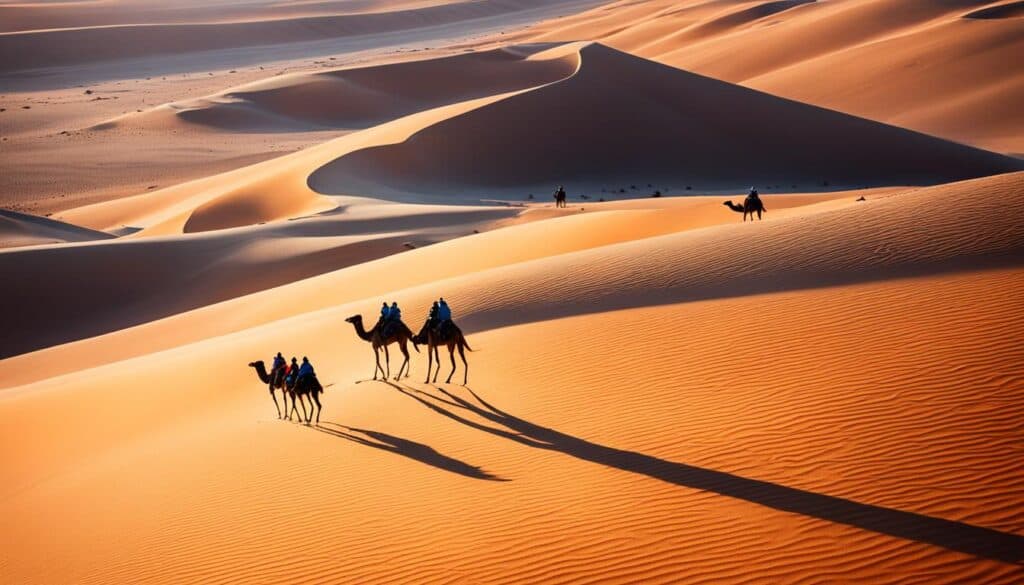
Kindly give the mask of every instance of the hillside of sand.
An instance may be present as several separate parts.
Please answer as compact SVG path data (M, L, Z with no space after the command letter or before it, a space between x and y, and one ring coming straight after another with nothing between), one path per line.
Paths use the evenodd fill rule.
M0 211L0 265L6 333L0 340L0 583L350 583L517 582L1016 583L1024 581L1024 426L1024 300L1022 161L992 151L1019 152L1018 2L969 0L687 1L587 2L376 0L159 4L144 0L0 4L0 203L38 214ZM373 323L382 302L400 303L406 324L419 330L433 300L445 297L468 340L464 356L413 344L410 378L383 380L352 316ZM313 363L326 392L292 412L256 371L277 352ZM732 210L755 183L768 212L754 223ZM405 365L403 351L393 344L375 357L390 376ZM560 183L570 191L566 209L553 208L549 193Z
M1021 351L1013 341L1024 331L1017 291L1023 277L1024 234L1015 221L1024 173L941 186L884 192L771 211L765 222L746 225L714 200L688 218L721 209L722 223L679 224L660 236L633 230L647 222L614 219L662 201L625 202L626 209L543 220L443 242L131 329L5 361L23 384L3 391L4 445L5 576L13 580L239 582L275 580L419 582L460 575L479 581L596 579L709 582L758 576L785 581L816 581L838 572L859 580L886 582L895 576L926 575L929 582L1019 580L1024 521L1019 512ZM373 354L342 319L374 311L381 297L400 301L412 321L440 293L451 301L471 343L469 387L424 385L425 356L413 353L413 378L400 384L368 383ZM275 421L272 403L246 363L278 349L313 359L327 388L320 428ZM75 354L118 355L163 329L189 333L171 347L104 367L61 372ZM528 249L544 235L541 256L488 267L492 251ZM620 237L574 251L580 222L587 232ZM266 541L317 541L317 555L295 546L267 552ZM217 384L183 383L182 374Z

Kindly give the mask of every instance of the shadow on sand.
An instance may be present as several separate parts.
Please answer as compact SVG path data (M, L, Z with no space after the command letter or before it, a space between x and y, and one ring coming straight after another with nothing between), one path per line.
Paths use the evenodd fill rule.
M366 446L394 453L440 469L476 479L492 481L509 481L486 472L478 467L439 453L430 446L377 431L354 428L331 422L323 422L320 426L310 427L318 431Z
M436 386L441 395L387 382L393 387L440 414L470 427L535 448L558 451L577 458L622 470L645 475L668 483L711 492L780 510L856 527L887 535L937 546L963 553L1003 562L1018 564L1024 559L1024 537L960 522L867 504L713 470L674 462L639 453L617 449L597 444L528 422L500 410L467 388L479 405ZM500 426L496 427L466 418L456 413L455 409L472 413Z

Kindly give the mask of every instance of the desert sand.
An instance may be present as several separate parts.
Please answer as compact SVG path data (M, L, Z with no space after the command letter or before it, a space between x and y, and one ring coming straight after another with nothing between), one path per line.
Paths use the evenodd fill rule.
M1015 583L1024 580L1024 299L1024 164L1015 103L1021 74L1006 61L1021 42L1019 2L608 2L460 2L376 0L168 6L147 2L0 5L1 106L0 253L6 332L0 339L0 583L516 582L855 583ZM357 314L372 324L382 301L397 301L414 331L441 295L469 340L468 369L442 349L438 381L428 379L426 345L412 350L410 378L377 380L373 350L345 319ZM249 364L277 353L310 359L324 388L319 421L281 420L266 387ZM753 183L768 210L761 221L747 221L722 203L740 203ZM153 43L128 60L124 41L149 32ZM563 183L569 205L556 210L550 192ZM386 368L395 375L402 356L392 344Z

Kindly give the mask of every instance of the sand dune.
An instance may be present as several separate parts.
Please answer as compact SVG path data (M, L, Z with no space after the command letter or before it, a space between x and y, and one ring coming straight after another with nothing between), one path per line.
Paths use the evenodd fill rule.
M619 49L687 70L790 98L1003 152L1024 153L1020 138L1024 121L1013 109L1023 95L1015 56L1024 50L1024 37L1016 20L1019 3L996 4L989 0L961 0L946 2L883 0L847 0L839 2L674 2L653 0L644 2L621 2L539 25L515 38L537 40L576 38L595 39Z
M0 583L578 583L1024 583L1024 393L1024 225L1024 161L947 140L1021 153L1020 2L975 0L633 0L601 3L588 0L234 0L212 4L108 1L0 3L1 204L21 210L45 197L47 218L0 211L0 254L6 334L0 340ZM470 343L468 372L442 349L439 383L428 383L426 348L413 349L410 379L375 381L374 352L345 319L357 313L373 323L382 301L401 303L404 321L417 330L437 297L446 297ZM311 359L325 388L322 417L315 426L283 421L250 363L278 353ZM768 211L763 221L748 222L722 202L739 200L756 184ZM567 208L554 208L549 195L557 183L569 188ZM403 358L393 345L383 359L393 374Z
M0 271L21 283L8 298L20 309L9 317L11 325L23 333L0 341L0 356L9 356L104 333L293 282L314 276L487 228L491 223L518 213L511 209L442 207L438 208L383 205L349 200L337 213L291 222L281 222L190 237L125 238L101 245L37 248L0 253ZM75 295L68 297L66 292L73 287ZM230 206L220 212L234 212Z
M517 224L516 232L496 231L473 235L473 246L488 252L468 255L457 252L458 262L451 261L453 250L437 245L406 252L411 260L395 257L349 267L329 279L308 279L267 294L253 294L91 340L62 345L18 357L5 380L0 377L0 387L28 382L73 371L109 364L206 338L219 336L290 317L296 310L313 311L406 288L410 288L479 271L600 246L737 221L739 216L721 206L721 198L681 198L588 204L588 210L524 209L520 215L494 222L493 227ZM422 205L403 211L416 216L388 215L392 212L365 213L376 206L359 206L345 209L353 223L364 221L385 232L415 225L423 238L425 229L435 233L443 220L454 220L449 213L423 215ZM841 193L821 195L767 196L772 220L810 205L819 211L829 205L848 205L856 196ZM95 308L105 306L103 295L78 302L91 303L92 317L80 320L78 332L95 333L112 330L112 313ZM142 298L157 297L180 307L179 300L158 287L133 285ZM307 223L294 233L310 236L338 234L338 225L325 218L322 223L323 233ZM26 320L49 320L50 306L26 302ZM37 284L50 290L68 285L60 274L37 275ZM188 249L186 245L167 244L142 249L166 254ZM16 341L19 347L47 343L42 333ZM151 303L151 315L171 313L171 306ZM188 264L194 260L175 257L163 265ZM104 253L110 258L133 248L122 248ZM563 237L548 239L548 228L555 228ZM162 274L155 282L171 281L174 275ZM124 326L124 315L113 315ZM462 227L457 221L451 225L456 230ZM89 271L79 276L88 281ZM387 254L394 249L380 246Z
M276 2L264 0L248 0L220 3L180 2L166 5L137 0L117 0L101 2L68 2L52 3L44 1L38 2L21 2L0 5L0 32L37 30L147 23L200 23L263 20L288 17L386 12L427 7L438 4L437 0L354 0L294 1Z
M413 8L354 14L324 15L276 19L184 24L132 24L0 33L0 74L56 67L68 67L107 61L134 59L260 46L308 43L345 37L363 37L491 20L496 23L501 18L531 11L549 11L560 4L571 6L594 5L593 1L566 0L555 4L538 0L502 0L504 1L437 3Z
M1014 221L1024 174L1015 174L801 209L759 224L729 223L545 257L401 289L401 278L425 269L421 255L450 249L444 257L470 260L503 248L475 246L481 236L527 242L516 231L541 225L551 245L574 236L552 220L454 240L271 291L250 312L277 305L306 307L321 298L322 310L119 363L5 391L1 399L5 451L3 512L11 527L0 535L10 555L4 574L16 580L63 581L155 580L256 582L272 579L416 582L466 575L477 580L624 580L709 582L756 578L791 582L825 580L839 572L853 580L885 582L902 575L926 575L929 582L1012 581L1020 579L1020 450L1016 439L1024 358L1015 340L1024 330L1018 301L1024 234ZM439 291L452 300L472 342L470 389L352 382L370 373L369 350L341 320L350 313L372 311L380 295L401 300L413 318ZM323 429L306 429L272 421L272 405L245 362L278 349L313 357L328 388ZM326 302L336 289L357 283L353 269L390 275L391 292L339 304ZM301 547L267 547L268 541L317 542L316 555ZM115 347L124 331L90 342ZM109 490L122 481L133 487L111 499ZM423 375L423 355L417 355L413 373ZM597 214L565 219L601 222ZM29 362L6 360L17 371Z
M531 87L558 80L571 74L577 64L576 59L567 56L561 59L529 59L532 54L548 49L550 45L538 44L467 53L444 58L420 60L384 65L276 77L234 88L212 96L165 105L143 114L130 115L118 120L97 125L97 130L115 127L162 124L161 118L171 115L189 123L238 132L307 130L329 128L358 129L371 127L409 114L439 106Z
M90 241L108 239L115 237L110 234L73 225L41 217L0 209L0 248L4 248L45 244Z
M420 130L401 143L362 149L341 157L313 173L308 183L320 193L379 194L412 199L481 193L519 197L563 182L590 191L633 184L690 185L697 189L738 189L750 184L785 184L803 187L927 184L1021 169L1023 162L903 130L784 100L633 57L594 43L580 49L580 67L573 75L561 81L486 102Z

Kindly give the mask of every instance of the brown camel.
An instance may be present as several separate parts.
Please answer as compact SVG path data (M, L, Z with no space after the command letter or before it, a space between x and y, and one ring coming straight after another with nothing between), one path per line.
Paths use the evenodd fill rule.
M292 409L298 417L298 413L295 407L295 399L298 398L303 410L303 418L307 425L312 422L315 405L316 417L316 423L319 424L319 418L322 406L318 395L325 390L314 374L313 376L304 377L300 382L297 378L287 387L293 398L293 405ZM306 412L304 396L308 396L310 401L310 409L307 416Z
M437 327L430 327L431 323L428 319L418 335L413 338L414 343L426 344L428 348L428 369L425 383L430 383L433 360L437 360L437 369L434 373L433 382L436 383L441 366L438 349L439 346L446 346L449 352L452 366L452 370L447 379L446 383L450 383L456 368L456 364L453 351L457 348L464 365L464 387L468 382L468 363L465 356L464 349L472 350L458 326L451 322L440 332Z
M389 326L378 323L368 332L364 329L362 315L353 315L345 320L353 325L358 336L363 340L371 343L374 351L376 364L373 379L376 380L378 371L385 375L381 378L385 380L390 377L390 373L388 345L397 342L404 357L404 361L395 380L400 380L404 369L407 378L409 374L410 357L407 347L407 343L412 341L414 349L419 352L418 346L410 329L400 320ZM381 366L379 358L379 350L383 347L387 369Z
M277 389L281 391L286 412L287 410L287 398L290 393L292 395L293 411L295 407L294 404L295 396L285 385L285 378L283 369L278 369L275 373L273 380L266 370L264 362L261 360L249 363L248 366L254 368L261 382L268 386L280 419L284 417L273 390ZM290 411L286 417L290 419Z
M759 197L753 197L748 195L745 199L742 206L735 204L730 200L724 202L723 204L736 212L743 213L743 221L745 222L749 213L752 222L755 211L759 220L762 219L762 212L766 213L767 209Z

